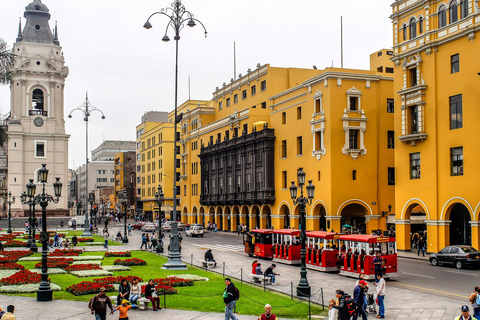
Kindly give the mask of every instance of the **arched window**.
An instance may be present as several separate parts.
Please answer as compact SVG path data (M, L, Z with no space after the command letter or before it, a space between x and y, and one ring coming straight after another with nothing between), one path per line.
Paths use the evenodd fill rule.
M458 1L454 0L450 3L449 10L449 23L451 24L456 22L457 20L458 22L458 9L457 2Z
M32 94L32 107L33 109L43 111L44 109L44 94L42 90L40 89L35 89Z
M467 17L468 13L468 1L466 0L461 0L460 5L461 17L462 19Z
M419 17L418 26L419 24L419 34L422 34L423 32L423 17Z
M404 41L407 40L407 26L408 25L404 24L402 30L403 28L403 39Z
M446 14L446 9L444 5L442 5L439 10L438 13L438 22L439 28L445 27L447 23Z
M417 34L416 26L416 22L415 18L412 18L410 21L410 39L412 39L416 38Z

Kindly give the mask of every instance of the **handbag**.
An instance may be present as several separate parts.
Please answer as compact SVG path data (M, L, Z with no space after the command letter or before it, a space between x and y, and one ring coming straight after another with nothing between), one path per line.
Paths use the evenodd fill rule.
M157 298L158 296L156 292L154 292L156 291L152 292L152 296L153 298Z

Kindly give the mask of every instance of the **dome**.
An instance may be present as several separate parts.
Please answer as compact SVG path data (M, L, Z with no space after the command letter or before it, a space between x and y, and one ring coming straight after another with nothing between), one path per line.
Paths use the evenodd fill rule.
M44 12L48 13L49 11L48 7L41 2L41 0L34 0L33 2L29 4L26 8L26 11L43 12Z

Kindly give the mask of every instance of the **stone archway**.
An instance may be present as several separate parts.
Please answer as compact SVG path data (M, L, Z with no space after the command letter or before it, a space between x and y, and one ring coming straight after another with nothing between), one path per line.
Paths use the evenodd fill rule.
M209 212L209 221L212 225L212 227L215 222L216 222L215 217L215 209L214 207L210 207Z
M216 213L216 217L217 229L219 230L223 230L223 211L222 207L217 207Z
M188 222L187 218L188 220L188 211L187 207L184 207L181 214L180 219L180 220L182 223L186 223Z
M203 224L204 228L206 226L205 221L205 211L203 205L201 208L200 206L199 215L200 220L199 218L199 221Z
M221 229L223 230L230 231L232 226L231 211L230 207L228 206L225 207L225 212L223 217L225 229Z
M420 234L424 234L427 229L426 223L427 219L427 215L422 205L417 203L410 204L405 213L406 218L404 219L410 220L410 231L412 235L416 233Z
M238 227L241 222L240 219L239 208L238 206L234 206L232 210L232 226L236 227L234 228L236 229L231 231L234 231L238 230Z
M272 228L271 213L271 209L270 205L265 205L262 209L262 216L266 217L265 218L265 228L270 229Z
M250 230L250 220L248 214L249 216L249 211L247 206L245 205L244 205L241 210L241 215L242 215L241 219L246 226L247 230Z
M464 204L460 203L456 203L451 205L447 212L448 218L451 222L450 223L449 231L450 235L450 245L472 245L471 232L471 227L470 225L471 217L470 213L468 209Z
M312 229L313 231L317 231L321 230L325 231L327 230L326 215L326 210L323 204L321 203L317 203L313 209L313 218ZM307 221L307 225L308 227L308 223Z
M368 213L368 209L361 204L357 203L350 203L344 207L341 211L341 223L342 233L348 231L352 231L356 229L361 230L361 234L366 232L366 222L365 217ZM351 228L343 226L351 226Z
M290 210L286 204L283 204L280 208L279 212L280 212L281 221L283 220L283 225L282 222L280 224L280 226L286 229L290 228Z
M253 205L251 209L251 224L255 229L259 229L261 224L260 223L260 210L258 206L257 205Z
M193 223L197 224L198 222L197 209L194 205L192 212L192 223Z

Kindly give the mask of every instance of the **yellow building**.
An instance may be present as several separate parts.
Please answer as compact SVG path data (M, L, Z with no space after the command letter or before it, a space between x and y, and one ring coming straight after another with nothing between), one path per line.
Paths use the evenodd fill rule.
M122 207L121 199L119 199L119 192L124 190L128 191L129 198L128 209L129 214L133 214L135 211L135 198L133 194L135 189L135 175L136 161L135 159L136 155L136 151L130 151L128 152L123 152L117 153L114 157L115 188L114 186L115 205L120 211Z
M394 175L393 86L393 64L389 61L391 50L381 50L371 56L372 70L329 69L317 70L262 66L233 82L214 92L213 99L204 105L185 109L181 125L181 200L182 222L216 223L220 230L235 230L239 222L253 227L298 227L299 209L293 206L288 189L290 182L296 180L297 168L303 167L308 179L316 185L315 203L308 207L307 229L313 230L326 229L340 231L341 225L350 224L357 228L364 228L368 231L379 228L385 229L388 206L394 204Z
M398 0L392 5L393 11L392 17L394 36L393 44L395 71L395 129L398 140L395 154L396 172L396 184L395 197L397 241L399 249L409 250L411 245L411 232L427 230L427 251L436 251L450 244L470 244L479 249L479 218L480 198L477 189L480 174L473 165L477 150L475 146L476 122L480 117L478 88L480 65L476 48L480 48L480 42L476 38L480 22L479 3L473 0L433 1L416 1ZM464 153L467 158L464 171Z

